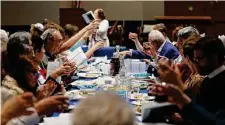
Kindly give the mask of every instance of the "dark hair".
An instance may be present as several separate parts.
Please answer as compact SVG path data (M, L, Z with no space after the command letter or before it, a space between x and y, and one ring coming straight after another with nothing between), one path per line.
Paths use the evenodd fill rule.
M40 52L44 44L44 43L40 36L36 35L33 35L31 38L33 49L35 53L38 52Z
M80 29L76 26L71 24L66 24L64 27L65 35L68 35L69 38L76 34L79 30Z
M43 22L44 27L44 31L48 29L55 29L59 30L59 31L64 38L64 36L65 32L63 28L61 26L54 22L48 19L45 19Z
M102 20L104 20L106 17L104 13L103 9L97 9L98 11L98 17Z
M183 53L184 57L189 57L189 58L193 63L194 61L194 49L196 42L192 41L189 41L185 43L183 47Z
M11 61L18 58L21 55L28 55L33 52L33 49L31 45L30 47L30 34L27 32L17 32L13 34L9 37L9 40L7 46L7 55L8 57Z
M35 93L36 88L32 88L29 86L29 82L30 82L27 77L27 73L37 73L37 64L28 58L27 56L23 55L24 56L19 56L19 58L18 58L12 62L13 61L8 60L4 60L4 64L3 64L5 70L7 74L8 74L15 79L18 83L20 87L24 89ZM5 64L7 63L7 65L4 65Z
M178 38L177 34L179 30L183 28L183 26L177 26L172 32L172 40L177 42Z
M218 37L213 37L208 36L204 37L198 40L194 49L196 50L200 50L203 51L204 56L207 57L211 56L212 55L217 55L219 60L218 60L220 64L223 64L224 63L225 49L225 48L222 42Z
M161 32L161 33L165 33L166 34L167 33L167 29L165 25L162 23L158 23L160 24L156 24L154 27L154 30L157 30Z

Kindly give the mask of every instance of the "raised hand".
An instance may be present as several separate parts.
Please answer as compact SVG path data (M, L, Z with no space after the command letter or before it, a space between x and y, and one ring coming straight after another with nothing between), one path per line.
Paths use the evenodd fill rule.
M99 49L103 47L104 47L105 43L104 41L100 41L96 43L93 47L95 50Z
M41 100L36 103L35 104L35 108L37 112L39 115L39 116L43 115L47 115L55 112L61 112L66 109L67 109L69 105L68 101L68 97L66 97L62 95L57 95L59 96L52 96Z
M129 39L135 42L138 41L138 35L135 33L130 32L128 36Z
M175 64L171 64L173 63L169 60L170 61L164 60L159 60L158 65L158 71L160 80L167 83L173 84L177 86L183 91L184 91L184 85L181 78L181 74L178 68Z
M143 49L144 53L153 57L154 58L156 58L157 54L156 55L156 51L154 47L155 46L152 46L150 42L144 42L143 45Z
M21 94L23 95L16 96L12 98L5 102L5 103L2 108L1 115L2 120L4 119L5 122L9 121L10 119L24 115L29 115L33 113L33 111L29 110L26 109L34 106L34 97L32 93L26 92L28 93Z
M51 73L51 77L55 79L60 76L67 75L69 75L71 72L71 63L69 62L64 62L64 63L54 70L52 74Z
M170 102L176 104L181 108L185 105L191 102L191 100L188 96L184 94L180 88L175 85L169 84L164 85L160 84L153 84L155 85L151 86L151 91L148 92L152 94L153 95L159 95L157 96L167 95L168 97L168 102Z
M131 51L123 51L118 53L123 56L130 55L131 57L132 53Z

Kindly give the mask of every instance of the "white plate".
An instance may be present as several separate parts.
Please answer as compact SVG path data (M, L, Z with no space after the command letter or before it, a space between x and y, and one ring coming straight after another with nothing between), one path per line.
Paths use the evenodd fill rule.
M86 98L82 93L80 90L74 90L72 91L66 92L65 96L66 96L70 99L74 99L78 100L81 99Z
M148 96L148 94L144 93L133 93L132 95L131 93L129 99L134 100L154 100L155 98L155 96Z
M68 109L72 109L76 108L76 105L69 105Z
M76 74L80 77L87 78L98 78L99 76L99 74L95 74L87 73L78 73Z
M79 80L75 81L71 83L69 83L73 86L77 86L90 85L95 85L97 80L92 80L88 81L82 80Z
M131 104L140 106L144 104L149 103L149 101L132 101Z

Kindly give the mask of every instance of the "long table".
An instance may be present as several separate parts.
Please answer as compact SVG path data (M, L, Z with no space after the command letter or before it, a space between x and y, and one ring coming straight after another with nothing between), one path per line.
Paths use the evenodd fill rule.
M169 125L165 123L142 123L141 121L141 117L142 116L138 115L137 114L136 119L137 124L142 125ZM69 105L70 103L69 107L75 107L79 104L79 100L69 100ZM63 114L64 113L56 112L50 117L52 118L56 118ZM86 81L90 80L94 80L92 79L83 78L79 78L75 80L88 80ZM140 89L140 91L138 92L143 93L147 93L147 90L145 89ZM71 90L74 90L79 88L73 87L72 86ZM128 102L130 102L133 100L128 100ZM40 125L42 125L41 123ZM44 123L43 125L45 125Z

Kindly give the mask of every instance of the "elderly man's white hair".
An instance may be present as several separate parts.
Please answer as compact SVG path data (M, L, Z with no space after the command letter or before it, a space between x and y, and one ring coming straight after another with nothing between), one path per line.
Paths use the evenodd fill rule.
M81 101L78 107L74 109L73 116L73 124L71 125L134 125L135 120L133 112L131 108L127 102L117 95L111 93L107 93L101 92L82 100Z
M163 43L165 40L165 38L161 32L157 30L153 30L149 33L148 37L149 35L149 39L152 43L154 41L155 42L159 42Z
M7 47L8 40L8 38L9 40L8 35L5 30L0 29L1 45L1 49L2 53L4 51L6 51Z

